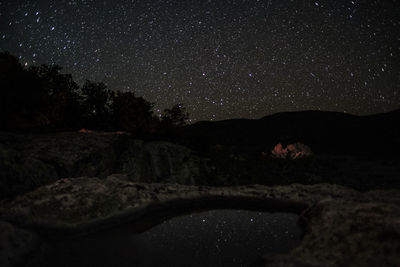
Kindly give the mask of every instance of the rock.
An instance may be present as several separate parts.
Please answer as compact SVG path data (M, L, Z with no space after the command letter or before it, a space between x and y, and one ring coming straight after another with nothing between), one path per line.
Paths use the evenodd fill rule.
M400 266L400 208L399 203L389 203L368 201L362 202L326 199L319 202L306 214L309 223L307 231L300 245L289 254L270 257L266 257L267 266L381 266Z
M37 234L30 231L18 228L9 223L0 220L0 266L4 267L19 266L26 262L27 258L36 250L40 244L40 240Z
M306 145L299 142L296 143L287 145L284 149L281 143L278 143L274 148L271 153L273 158L288 159L289 159L293 160L312 156L313 154L312 150Z
M104 132L83 130L74 132L39 134L21 134L0 132L0 199L11 198L64 178L87 177L96 177L102 180L114 173L126 174L126 179L136 182L178 183L188 185L207 185L222 186L258 183L268 185L299 183L309 184L325 182L340 184L363 190L382 188L399 188L399 159L372 160L328 155L317 155L299 160L279 160L264 156L258 159L257 154L236 153L231 148L218 145L201 156L187 147L162 141L146 141L136 140L128 134L121 132ZM304 147L297 145L298 149L302 149L306 151ZM210 147L204 144L203 151Z
M127 134L98 132L92 131L90 132L72 132L48 134L18 134L0 133L0 199L7 197L11 198L19 194L31 191L40 186L52 183L61 178L74 177L93 177L104 178L113 173L122 173L127 174L129 180L144 182L156 182L194 184L205 175L202 173L204 162L186 147L165 142L145 142L133 139Z
M239 198L261 200L263 205L267 205L269 199L271 208L278 209L293 209L288 203L292 204L295 210L299 212L315 199L319 194L309 187L313 191L305 196L292 193L298 190L296 185L289 187L273 187L257 186L229 187L187 186L176 184L146 183L138 183L129 181L125 175L111 175L105 179L93 178L87 178L61 179L50 185L44 186L26 194L18 197L11 201L2 201L0 207L0 216L25 227L51 227L63 229L90 231L108 224L107 219L120 217L119 221L139 214L153 205L159 206L177 201L188 202L217 201L221 199ZM303 202L296 206L295 202L300 200ZM281 200L281 203L274 201L275 198ZM279 205L274 207L271 205Z
M301 214L301 222L305 229L304 236L299 246L286 254L264 257L264 263L271 266L400 266L400 190L372 191L362 193L342 186L328 184L279 186L271 187L258 185L230 187L189 186L174 184L156 184L138 183L127 180L127 176L113 175L106 179L90 178L62 179L53 184L41 187L34 191L18 197L14 200L0 202L0 215L3 220L7 220L21 227L26 227L40 231L50 231L84 234L130 221L140 220L145 212L152 210L158 211L175 208L183 203L188 208L206 207L211 208L221 207L221 203L235 209L246 203L250 207L269 211L287 211Z
M16 134L0 133L0 161L2 165L0 168L0 198L9 197L32 190L40 186L54 182L58 179L67 177L90 176L105 177L110 174L115 168L119 168L119 156L127 142L128 137L124 135L112 135L100 133L89 134L74 132L68 133L42 134Z
M129 148L125 155L122 167L123 172L127 174L130 180L138 182L153 182L176 183L192 185L196 184L199 180L201 164L202 164L201 159L196 156L191 150L183 146L178 145L166 142L151 142L135 141Z

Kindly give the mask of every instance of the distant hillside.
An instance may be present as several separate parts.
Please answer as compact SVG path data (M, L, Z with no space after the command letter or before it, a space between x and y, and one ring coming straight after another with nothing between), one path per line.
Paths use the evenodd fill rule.
M276 143L284 144L296 142L302 142L310 146L315 153L320 153L379 156L384 155L398 155L400 147L400 109L391 112L365 116L358 116L337 112L315 111L287 112L276 114L255 120L247 119L236 119L213 122L200 122L186 126L173 136L174 141L187 145L199 151L203 151L211 145L221 145L230 147L237 152L248 153L257 153L263 151L270 151Z

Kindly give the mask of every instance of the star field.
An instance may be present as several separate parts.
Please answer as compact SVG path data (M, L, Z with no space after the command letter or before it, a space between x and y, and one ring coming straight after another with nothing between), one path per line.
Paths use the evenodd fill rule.
M80 83L86 79L105 82L111 90L132 91L154 103L156 114L177 103L185 104L192 120L217 120L242 117L257 118L277 112L314 109L366 114L389 111L400 107L400 4L397 0L351 1L347 0L329 1L286 0L246 1L225 0L137 1L92 1L88 0L54 1L16 1L0 1L0 48L19 56L22 64L57 64L63 67L64 72L73 74L74 79Z

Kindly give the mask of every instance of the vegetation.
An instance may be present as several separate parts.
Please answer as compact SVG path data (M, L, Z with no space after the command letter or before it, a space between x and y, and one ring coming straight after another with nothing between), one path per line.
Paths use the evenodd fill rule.
M165 109L163 114L162 117L162 121L168 125L177 126L181 126L186 125L187 122L189 118L189 114L186 112L186 108L181 104L177 104L170 109Z
M153 114L153 104L141 97L136 97L133 92L116 92L109 90L105 84L87 80L81 87L73 80L71 74L64 74L60 72L62 68L56 65L52 66L43 65L26 68L20 64L18 58L7 52L0 52L0 130L23 131L45 131L74 130L82 128L110 131L128 131L137 135L143 135L157 131L174 128L185 125L188 119L188 114L182 104L178 104L170 109L166 109L161 120Z

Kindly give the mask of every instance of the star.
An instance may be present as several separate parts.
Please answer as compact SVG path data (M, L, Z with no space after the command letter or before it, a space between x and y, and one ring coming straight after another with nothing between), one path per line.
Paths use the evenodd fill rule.
M85 80L105 82L112 91L129 90L155 104L154 111L169 108L178 103L183 103L189 112L191 121L242 118L258 118L278 112L305 110L328 110L363 115L389 111L400 107L399 83L400 39L400 21L396 13L400 7L400 1L377 0L364 2L344 0L338 2L320 1L236 1L232 0L206 1L187 0L182 2L149 0L145 1L114 1L106 0L101 2L91 1L39 1L6 1L1 4L3 22L0 27L0 48L20 57L22 65L57 64L63 67L63 72L72 74L75 81L82 85Z

